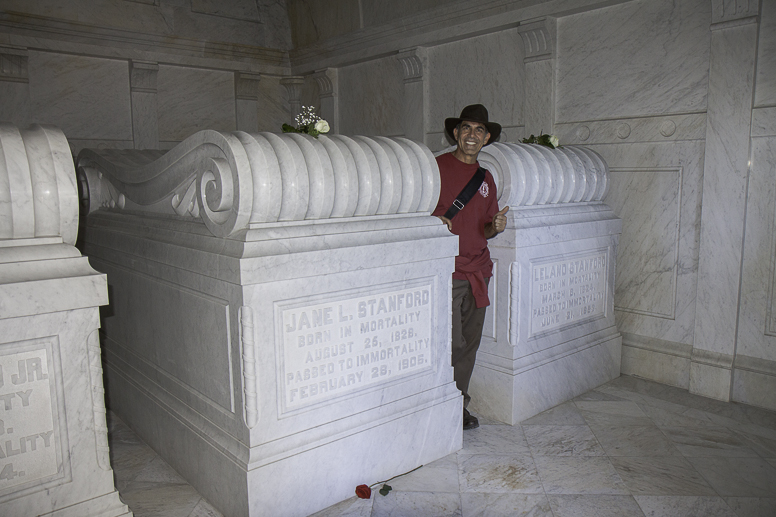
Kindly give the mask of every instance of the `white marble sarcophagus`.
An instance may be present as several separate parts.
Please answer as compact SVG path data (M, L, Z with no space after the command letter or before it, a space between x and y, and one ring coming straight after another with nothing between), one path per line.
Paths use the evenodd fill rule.
M489 245L494 263L494 279L489 286L491 301L470 389L472 409L484 415L513 425L619 376L622 340L614 322L613 299L616 249L622 225L611 209L602 202L608 188L609 174L607 165L597 153L583 147L568 146L552 149L540 145L494 143L481 150L478 162L492 173L498 188L499 207L510 206L507 229L492 240Z
M462 439L462 398L454 383L450 363L450 283L458 241L430 214L439 194L439 175L433 155L424 147L405 139L284 134L202 131L168 152L82 150L76 166L89 192L85 250L95 268L108 275L111 303L103 321L108 401L111 408L226 516L307 515L353 495L357 485L389 478L459 450Z
M99 337L99 306L108 304L106 277L91 268L88 262L74 246L78 229L78 195L72 154L63 133L54 127L37 125L23 131L10 124L0 123L0 515L7 516L119 517L132 515L116 493L109 457Z

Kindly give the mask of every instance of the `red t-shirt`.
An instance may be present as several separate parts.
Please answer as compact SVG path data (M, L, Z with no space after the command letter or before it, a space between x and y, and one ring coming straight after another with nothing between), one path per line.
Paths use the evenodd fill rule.
M452 219L453 233L459 236L459 254L456 258L456 266L453 278L462 280L469 279L464 271L475 267L486 278L492 276L492 263L484 231L485 225L491 222L498 210L496 185L490 173L486 171L485 178L479 190L458 214ZM441 186L438 204L432 215L442 217L478 169L479 164L466 164L454 157L452 153L446 153L436 158L440 172Z

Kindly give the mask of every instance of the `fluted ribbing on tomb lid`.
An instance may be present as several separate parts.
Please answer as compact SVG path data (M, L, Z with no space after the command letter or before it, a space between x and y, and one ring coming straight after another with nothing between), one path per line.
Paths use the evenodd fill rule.
M607 164L600 155L589 149L577 146L564 146L554 149L539 145L496 142L482 149L478 158L479 164L491 172L497 185L500 206L508 205L512 207L563 203L594 202L603 200L609 188L609 172Z
M225 133L208 130L193 135L162 156L155 151L82 150L77 161L79 173L88 184L90 211L106 208L170 214L201 218L214 235L223 236L263 223L408 213L429 213L435 206L439 193L439 174L434 156L425 146L403 138L322 135L317 139L302 134L247 133L243 132Z
M45 237L61 237L66 244L75 244L78 228L78 195L72 157L67 141L61 130L52 126L34 125L24 131L9 123L0 123L0 239L25 239Z

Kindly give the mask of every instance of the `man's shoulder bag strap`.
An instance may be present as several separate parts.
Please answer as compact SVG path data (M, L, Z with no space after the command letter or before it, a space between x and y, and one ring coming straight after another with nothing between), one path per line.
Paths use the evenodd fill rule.
M459 211L463 209L466 204L470 201L481 185L485 177L485 169L479 167L471 179L466 185L453 202L451 206L444 215L444 217L451 220Z

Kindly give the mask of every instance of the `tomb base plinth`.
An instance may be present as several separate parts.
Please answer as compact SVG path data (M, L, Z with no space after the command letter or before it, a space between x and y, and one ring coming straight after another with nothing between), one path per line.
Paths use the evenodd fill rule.
M99 337L99 306L107 304L106 278L91 268L86 258L59 237L0 240L0 398L3 402L0 406L0 516L116 517L132 515L116 492L109 458Z
M353 496L356 486L384 480L457 451L462 445L462 398L453 381L449 346L450 282L458 242L437 219L424 214L410 214L262 224L227 238L214 237L201 222L101 211L89 216L86 249L94 267L108 275L112 303L104 318L108 405L225 516L307 515Z
M510 210L507 230L492 240L490 246L495 279L491 281L491 300L482 341L470 387L471 409L480 414L512 425L568 400L619 376L622 339L615 325L613 307L614 266L621 222L605 204L599 202L545 206L521 207Z

